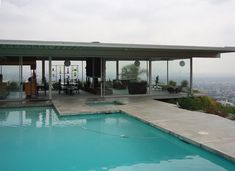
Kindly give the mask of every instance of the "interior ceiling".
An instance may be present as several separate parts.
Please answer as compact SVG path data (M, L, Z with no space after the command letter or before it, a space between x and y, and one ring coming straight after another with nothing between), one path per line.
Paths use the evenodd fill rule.
M75 60L83 60L90 57L103 57L108 59L133 60L139 59L165 60L178 59L195 57L193 58L213 58L220 57L220 53L235 52L235 48L221 47L209 47L187 46L170 46L148 45L121 44L94 43L63 42L22 41L0 40L0 56L9 58L15 56L23 56L24 58L35 57L39 60L42 59L48 59L49 56L51 56L53 60L62 60L66 59Z

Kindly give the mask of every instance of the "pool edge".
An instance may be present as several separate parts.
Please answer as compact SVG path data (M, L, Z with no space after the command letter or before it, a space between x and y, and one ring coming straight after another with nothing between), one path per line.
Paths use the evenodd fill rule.
M125 113L127 115L137 119L141 121L158 129L175 137L186 142L196 146L204 150L208 151L221 157L229 161L230 161L235 164L235 155L234 157L227 154L223 152L208 146L204 144L198 142L186 137L176 133L173 131L162 127L156 124L155 124L143 119L143 118L137 116L130 113L126 112L122 110L119 112Z

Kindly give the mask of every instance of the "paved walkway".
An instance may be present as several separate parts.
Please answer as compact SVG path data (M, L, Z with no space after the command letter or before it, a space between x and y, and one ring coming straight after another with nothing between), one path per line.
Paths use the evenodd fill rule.
M226 158L231 160L235 162L235 122L215 115L207 114L200 112L196 112L180 109L177 106L170 104L154 100L149 97L115 98L93 99L93 97L88 98L74 99L73 98L57 99L53 100L54 105L58 111L61 115L72 114L108 112L117 111L122 111L127 113L142 120L151 124L167 132L185 140L208 150L222 155ZM116 100L125 103L125 105L92 105L88 104L93 100L106 101L110 102Z

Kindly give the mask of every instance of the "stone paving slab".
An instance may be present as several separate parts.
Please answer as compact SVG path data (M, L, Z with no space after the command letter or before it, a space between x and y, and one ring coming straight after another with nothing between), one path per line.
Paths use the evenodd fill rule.
M57 99L53 101L55 107L61 115L76 114L84 114L122 111L152 125L161 129L166 132L167 132L184 140L218 154L234 162L235 162L235 122L218 116L209 114L181 109L176 106L172 104L162 102L155 100L149 97L134 97L130 98L103 98L98 100L107 101L111 101L115 100L123 101L126 105L105 105L101 106L91 105L86 104L89 99L71 100L73 101Z

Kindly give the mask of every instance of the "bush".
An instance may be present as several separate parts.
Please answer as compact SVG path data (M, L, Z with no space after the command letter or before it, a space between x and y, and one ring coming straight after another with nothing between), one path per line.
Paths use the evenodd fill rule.
M181 108L189 110L202 110L202 102L196 97L189 97L187 98L179 99L178 102Z
M235 114L235 107L233 106L224 106L220 104L219 109L220 107L220 110L225 112L226 113Z
M172 80L170 80L168 84L170 86L175 87L176 86L176 82Z
M221 116L226 116L225 112L223 112L225 111L220 109L222 109L220 105L222 104L220 104L210 97L208 96L203 96L201 97L200 98L200 99L202 103L204 112L208 113L217 114Z
M176 87L174 86L176 86L176 82L172 80L170 80L168 84L170 86Z
M184 87L188 87L188 81L187 80L183 80L181 83L181 86Z
M206 113L208 113L218 115L224 117L230 116L228 115L231 114L235 114L235 107L233 106L225 106L219 103L215 100L212 98L208 96L202 96L200 97L191 97L179 99L178 100L174 99L169 100L169 99L164 102L172 103L176 104L178 101L179 106L184 109L190 110L194 110L198 111L199 110L203 111Z
M193 90L193 93L200 93L200 91L198 90Z

